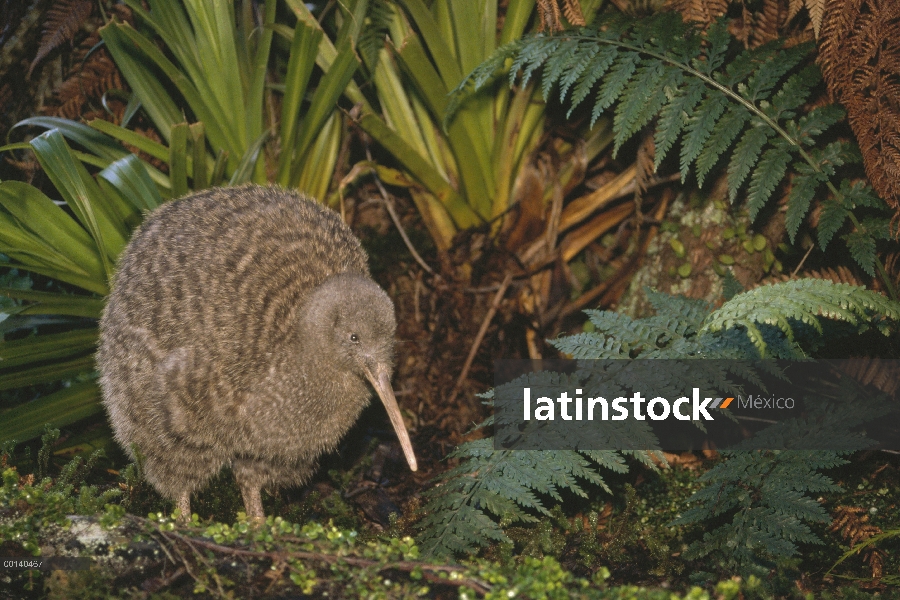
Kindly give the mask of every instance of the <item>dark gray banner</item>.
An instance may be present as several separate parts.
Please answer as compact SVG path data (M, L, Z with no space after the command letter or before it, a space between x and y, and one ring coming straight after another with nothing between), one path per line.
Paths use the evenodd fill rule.
M831 450L849 452L867 448L900 449L900 360L863 359L799 361L771 360L552 360L548 361L502 360L495 364L495 449L537 450L659 450L678 452L705 449Z

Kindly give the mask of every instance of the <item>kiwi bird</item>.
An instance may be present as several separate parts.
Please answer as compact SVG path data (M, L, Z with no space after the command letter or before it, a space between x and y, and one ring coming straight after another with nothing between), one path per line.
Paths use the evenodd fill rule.
M392 300L370 277L364 249L336 213L296 193L274 187L246 186L205 190L165 204L147 217L123 252L101 320L97 360L104 403L118 442L134 457L143 456L145 477L162 495L175 501L183 519L190 519L190 497L225 465L231 466L249 517L264 518L260 488L302 484L310 477L321 454L333 449L370 400L368 381L381 398L411 469L417 470L414 452L390 383L396 325Z

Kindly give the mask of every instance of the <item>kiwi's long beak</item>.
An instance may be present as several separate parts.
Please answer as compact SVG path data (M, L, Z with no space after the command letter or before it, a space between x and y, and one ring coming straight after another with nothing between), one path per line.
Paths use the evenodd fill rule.
M417 463L410 439L397 402L391 386L389 374L385 370L377 369L374 373L366 368L366 375L378 394L384 405L394 429L398 437L411 471L417 471Z

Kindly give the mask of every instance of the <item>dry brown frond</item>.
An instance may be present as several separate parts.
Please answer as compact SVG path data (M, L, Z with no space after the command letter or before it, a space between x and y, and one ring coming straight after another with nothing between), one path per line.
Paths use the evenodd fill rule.
M774 40L778 38L780 29L787 20L787 15L789 11L783 4L781 0L766 0L763 5L761 11L757 12L755 20L754 26L751 32L751 47L757 47Z
M708 25L727 12L731 0L666 0L665 9L670 10L675 10L681 13L685 22L694 22L704 25Z
M861 150L867 175L875 190L897 213L895 220L900 217L900 4L893 0L830 0L822 26L818 61L832 97L847 108L848 118Z
M28 77L40 61L44 58L54 49L65 42L72 42L76 32L92 12L93 4L92 0L58 0L46 13L41 42L36 55L29 68Z
M111 90L122 90L126 88L118 69L106 50L102 48L90 52L100 40L98 32L94 32L82 42L73 57L75 61L66 78L55 91L53 104L44 108L44 113L71 119L76 119L83 116L82 110L87 102L96 100L98 107L104 95Z
M635 183L635 188L634 197L637 209L639 210L643 196L655 174L655 146L652 131L648 130L644 133L642 142L637 152Z
M880 528L868 523L869 517L864 507L838 506L833 513L834 520L828 530L834 532L839 532L842 538L849 543L851 547L883 532ZM868 546L862 551L863 558L870 566L873 578L878 579L883 575L883 569L884 555L883 551L872 546Z
M537 0L537 5L540 18L540 24L539 31L547 30L552 33L563 29L560 18L561 14L556 0Z
M825 11L826 0L804 0L812 23L816 39L818 39L820 34L822 22L824 17Z
M894 395L900 387L900 367L896 366L895 361L887 360L872 360L868 358L863 357L844 360L840 364L840 371L863 385L870 385L889 395Z
M582 13L580 4L578 0L563 0L563 13L567 21L574 26L585 26L586 22Z

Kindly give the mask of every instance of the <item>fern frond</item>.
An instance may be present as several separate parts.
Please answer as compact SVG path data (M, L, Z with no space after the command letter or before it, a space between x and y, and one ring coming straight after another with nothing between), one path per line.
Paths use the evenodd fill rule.
M580 77L572 93L570 104L570 108L567 114L567 118L571 115L572 111L583 102L593 88L596 82L604 76L615 61L618 55L618 48L611 45L602 48L594 55L590 59L587 63L584 71L584 75ZM510 70L510 78L514 83L516 73ZM565 95L561 90L560 101L564 101Z
M672 96L667 104L662 108L654 140L656 152L654 168L658 168L662 161L681 133L687 120L687 116L693 113L696 106L702 99L705 86L699 79L690 79L683 88L674 92L666 91Z
M516 451L494 450L491 438L465 443L449 455L462 461L460 465L439 477L437 486L427 492L426 517L417 524L423 532L418 541L425 554L444 556L470 552L472 548L509 539L489 513L508 522L537 522L536 514L549 514L539 496L543 494L560 501L558 489L568 489L584 497L587 493L578 485L581 479L609 490L595 466L621 471L627 469L620 454L612 451L583 453L568 451Z
M598 90L591 114L590 128L592 127L603 112L618 99L640 62L640 53L629 51L627 52L620 52L618 58Z
M756 288L733 298L708 317L701 332L713 332L737 326L743 327L762 356L766 355L766 343L757 324L767 324L775 326L789 339L793 338L792 321L806 323L821 331L819 316L842 321L855 325L868 322L874 312L893 320L900 320L900 305L878 294L856 286L815 279L801 279Z
M803 219L809 211L812 200L824 179L821 174L811 170L806 174L798 175L793 178L788 200L787 212L785 218L785 225L792 244ZM829 199L824 202L818 229L819 240L823 250L833 235L842 225L848 213L835 200ZM843 211L840 216L836 210L826 215L828 204L835 205ZM794 168L799 173L805 172L804 165L798 165Z
M748 193L748 210L750 218L754 219L770 198L776 186L783 178L788 164L791 158L786 142L782 139L777 139L769 149L764 153L751 177Z
M365 17L365 26L361 28L357 43L357 48L364 62L372 73L375 70L380 52L384 47L385 42L394 13L391 3L384 0L374 0L368 4Z
M820 79L819 71L811 62L812 44L800 44L790 47L774 42L754 50L737 50L724 19L712 24L705 33L668 12L645 19L631 20L618 16L608 17L594 27L552 36L532 36L498 50L495 55L513 59L508 73L511 86L518 78L525 84L543 64L541 85L546 99L558 85L560 101L569 103L568 116L595 90L590 125L616 103L613 121L614 152L655 117L659 118L653 135L656 151L653 167L657 169L678 140L681 144L679 167L683 182L693 166L701 185L721 158L727 159L727 181L730 200L735 201L747 181L749 213L755 217L770 200L794 163L791 175L809 175L797 178L788 200L792 241L822 183L840 204L836 168L849 158L834 149L815 150L816 137L844 116L837 106L817 107L804 116L796 114ZM876 269L872 251L873 241L851 234L843 237L851 245L851 253L869 273ZM503 63L492 57L463 80L453 95L483 84ZM889 206L879 199L874 209L886 212ZM891 297L897 297L892 282L884 280ZM822 239L831 239L838 231L829 231ZM883 280L887 277L878 265Z
M738 190L747 176L755 166L763 149L771 134L770 129L760 120L754 117L751 121L751 126L744 134L736 146L731 158L728 169L728 187L730 200L734 202L737 197Z
M623 143L629 139L655 116L667 100L665 89L673 87L677 87L683 77L680 71L668 67L658 61L641 68L624 90L614 117L614 128L615 132L613 155L615 156Z
M542 93L545 100L549 98L550 91L554 82L561 79L564 74L564 70L573 62L578 52L584 45L580 40L574 39L565 40L545 63L542 75ZM584 57L578 57L582 61Z
M715 127L717 121L725 109L728 103L727 99L720 95L710 95L700 104L692 119L685 128L685 134L682 143L681 164L682 181L684 181L689 171L690 166L699 154Z
M715 165L722 154L726 151L743 128L749 118L749 113L740 105L731 105L726 113L716 124L700 153L696 158L696 175L699 187L702 187L705 177Z

